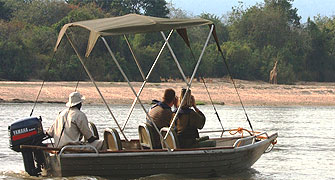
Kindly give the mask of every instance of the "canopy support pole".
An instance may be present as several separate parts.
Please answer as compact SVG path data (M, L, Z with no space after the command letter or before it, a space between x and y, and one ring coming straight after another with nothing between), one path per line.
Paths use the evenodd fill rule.
M127 82L128 84L135 96L137 96L137 94L130 82L128 78L124 72L122 68L118 62L114 54L110 48L107 42L104 37L101 37L112 58L115 63L120 71L122 75ZM145 108L141 101L139 97L137 98L141 106L145 113L146 113L147 117L149 117L150 121L152 121L152 120ZM159 130L155 124L154 122L153 124L155 129L159 132ZM122 129L120 127L121 133L123 133ZM161 137L162 138L163 138L161 134L159 133ZM166 142L164 141L167 146L167 148L168 146ZM172 149L168 148L169 149L170 152L171 150Z
M89 77L102 99L107 108L115 122L119 129L121 130L122 129L121 128L113 114L106 101L98 87L92 76L88 70L82 58L75 47L72 41L66 32L65 35L66 35L68 40L75 52L81 63ZM128 140L124 133L121 131L121 132L125 139L125 140L129 141Z
M163 38L167 44L167 45L172 56L182 76L184 80L187 84L187 86L189 86L187 82L187 79L177 59L175 54L174 53L174 52L171 47L164 33L161 31L161 34Z
M123 125L122 130L124 130L126 125L128 122L137 101L142 92L155 66L165 47L167 43L165 42L159 52L153 64L146 77L146 78L143 78L144 80L139 91L136 96L136 97L133 102L128 114L127 118ZM171 30L167 39L169 40L173 32L173 30ZM138 67L140 68L140 66L138 63ZM129 44L127 40L128 46ZM129 48L131 48L130 45ZM135 55L134 58L135 60ZM142 76L144 77L144 75Z
M212 25L208 36L198 60L193 72L192 77L191 75L190 81L186 84L188 85L185 94L187 94L192 84L193 79L197 71L201 61L206 48L210 39L212 33L214 29L214 25ZM181 108L181 106L179 106L175 115L171 123L167 133L166 134L164 138L165 141L167 137L169 132L171 131L171 129L175 122L178 114ZM184 101L186 96L184 96L181 102L181 105ZM186 79L185 80L187 83ZM163 35L165 34L161 34ZM166 36L162 36L164 37ZM176 59L175 60L176 62Z
M146 80L142 69L133 51L126 35L124 35L124 37L129 48L132 55L137 66L144 81Z

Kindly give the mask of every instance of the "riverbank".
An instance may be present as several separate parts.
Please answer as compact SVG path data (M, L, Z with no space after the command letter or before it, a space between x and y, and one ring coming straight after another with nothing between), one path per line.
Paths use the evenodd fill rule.
M335 83L301 82L294 85L273 85L265 82L253 81L235 80L237 88L243 103L248 106L314 106L335 106ZM15 103L34 102L41 86L42 82L28 82L0 81L0 103ZM235 105L239 105L240 102L233 85L228 79L210 79L206 84L213 100L215 104ZM127 83L123 82L97 82L99 89L109 104L127 104L132 102L134 98L133 94ZM75 90L77 82L46 82L37 101L51 103L66 103L68 99L68 94ZM185 87L185 83L179 82L166 82L162 83L147 83L140 97L143 103L151 103L151 99L160 99L163 93L166 88L172 88L176 90L177 95L179 95L181 88ZM86 97L85 103L92 104L102 104L103 102L94 86L91 82L79 82L78 91ZM211 104L207 92L202 82L193 82L192 87L192 93L195 97L198 103ZM137 82L133 82L134 90L138 91L143 83Z

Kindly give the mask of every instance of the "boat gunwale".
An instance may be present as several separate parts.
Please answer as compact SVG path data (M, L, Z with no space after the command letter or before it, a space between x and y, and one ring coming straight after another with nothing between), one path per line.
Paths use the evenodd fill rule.
M228 146L222 147L206 147L202 148L180 149L176 149L172 151L168 151L167 149L142 150L125 150L113 151L94 153L72 153L57 155L60 158L68 158L89 157L96 157L117 156L142 156L163 155L181 155L194 154L221 153L225 153L238 152L247 150L255 148L264 144L265 143L269 143L278 137L278 133L274 133L267 139L250 144L239 147L232 147Z

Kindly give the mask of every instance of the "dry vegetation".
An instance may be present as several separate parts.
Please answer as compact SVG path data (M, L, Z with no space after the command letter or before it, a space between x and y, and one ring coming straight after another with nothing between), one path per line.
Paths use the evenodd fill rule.
M287 106L296 105L309 106L313 105L318 106L330 106L335 105L335 83L298 83L294 85L274 85L263 82L246 81L240 80L235 80L242 100L245 105L260 106ZM16 82L0 81L0 102L33 102L38 94L42 82ZM212 98L215 104L235 105L239 105L239 100L235 90L231 82L226 79L214 79L208 80L207 85ZM111 104L120 104L131 103L134 98L133 94L127 83L121 82L96 82L107 102ZM46 82L41 92L39 102L56 102L65 103L70 92L74 91L77 82ZM140 96L142 102L150 103L152 99L160 99L165 88L174 88L179 96L182 87L185 87L185 83L179 82L167 82L163 83L148 83ZM103 103L94 85L90 82L80 82L78 89L86 98L85 103L94 104L99 104ZM196 101L208 104L210 103L204 84L200 82L193 82L192 87L192 94L196 97ZM135 91L138 91L142 83L138 82L133 83Z

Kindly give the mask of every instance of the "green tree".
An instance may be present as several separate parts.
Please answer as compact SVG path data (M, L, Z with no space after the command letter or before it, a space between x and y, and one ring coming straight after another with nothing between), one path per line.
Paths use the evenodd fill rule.
M316 17L315 18L315 22L318 27L319 27L320 31L324 33L326 37L325 37L327 45L326 46L329 56L334 56L335 54L335 18L334 16L330 18L328 17L322 17L318 16Z
M6 5L4 1L0 1L0 19L6 20L6 21L10 20L10 19L12 15L12 10L8 7Z
M274 61L278 60L278 77L282 77L277 82L284 83L291 83L295 80L296 72L302 76L303 64L304 55L309 46L305 43L303 39L306 35L303 32L300 25L300 16L297 15L297 9L292 7L293 0L265 0L263 4L258 4L243 10L243 4L234 8L232 13L228 20L229 34L230 41L242 42L247 43L251 49L252 55L249 60L249 67L258 71L259 72L251 72L251 77L267 81L269 76L269 71L273 68ZM248 62L244 62L243 66Z
M63 80L64 78L67 80L82 80L87 78L87 77L84 71L81 67L80 62L75 56L75 54L67 40L64 35L62 44L58 50L57 54L62 54L62 56L56 56L57 61L58 63L53 66L50 71L55 74L50 78L56 77L52 80ZM91 19L102 18L106 16L100 8L93 4L88 4L74 9L70 12L62 19L52 26L57 32L66 24L72 22ZM73 42L75 46L78 50L81 56L84 57L87 45L89 31L82 28L72 27L67 31L70 38ZM86 61L88 67L96 72L100 72L100 74L95 73L99 78L103 79L101 74L106 72L98 68L93 68L95 64L93 58L87 58ZM70 73L70 69L74 69L75 73ZM92 50L96 51L97 47ZM99 51L98 54L102 54Z
M154 0L156 1L148 0L144 0L142 7L143 5L144 14L150 16L160 17L164 17L166 18L169 13L169 9L167 8L167 4L165 0Z
M50 26L59 21L65 16L72 10L70 6L67 4L61 1L49 0L34 0L30 2L21 3L22 7L21 7L15 11L13 18L13 20L22 21L31 24L39 26Z
M105 16L105 15L101 9L94 4L88 4L84 6L79 8L75 8L71 10L68 14L57 22L58 23L53 24L53 27L58 31L66 24L72 22L87 20L95 19L100 18L104 18Z
M246 79L253 79L256 77L251 77L254 75L251 73L250 65L249 65L251 57L252 52L250 47L246 44L244 43L242 44L238 42L228 42L224 44L223 49L225 52L226 58L229 66L232 73L231 75L235 78ZM258 70L258 67L254 67L257 68Z
M0 27L0 78L4 79L13 80L27 80L34 77L36 71L34 67L39 67L42 57L35 53L34 50L36 44L26 35L35 31L31 27L21 22L3 22L2 20Z
M131 13L142 14L142 13L149 16L164 17L166 17L169 12L166 1L164 0L154 0L156 1L150 0L102 0L104 1L96 0L66 0L67 3L82 6L84 6L88 4L92 4L92 3L106 12L108 12L115 16L119 16Z
M311 80L321 81L325 81L326 79L325 72L327 72L328 67L332 67L328 65L329 59L329 58L327 50L327 45L326 34L320 30L320 28L312 20L308 19L307 22L307 26L306 28L308 33L310 37L310 42L309 42L311 47L307 53L306 51L306 62L305 60L307 70L311 75Z
M288 19L289 25L295 26L299 26L300 25L301 15L300 17L297 13L298 9L297 8L293 8L293 4L294 0L264 0L265 4L265 8L268 9L276 10L281 11L282 14Z
M290 32L290 28L288 24L288 19L284 16L282 12L276 9L267 9L263 7L259 6L254 6L242 13L242 17L233 23L230 27L230 34L233 41L245 41L250 43L257 48L262 48L268 45L271 45L277 47L282 47L288 39L287 38Z
M206 13L202 13L200 16L200 18L207 19L211 21L215 24L215 27L218 38L220 42L219 43L221 44L226 41L228 41L229 37L229 32L227 27L228 26L224 24L222 18L220 18L217 16L213 14ZM208 30L207 28L203 28L201 29L205 29L204 35L205 35L207 31L208 34ZM214 43L214 41L211 42Z

